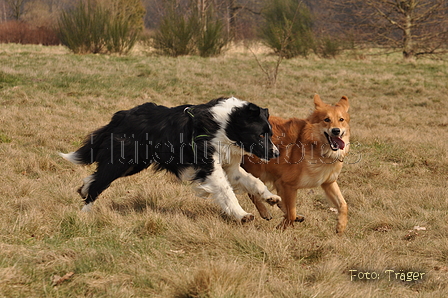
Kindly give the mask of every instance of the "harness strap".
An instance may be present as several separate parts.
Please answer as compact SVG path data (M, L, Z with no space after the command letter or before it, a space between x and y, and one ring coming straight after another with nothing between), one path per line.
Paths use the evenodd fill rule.
M190 145L192 148L194 152L195 149L195 142L198 138L203 137L210 137L210 134L209 136L210 132L205 128L204 128L207 133L209 134L203 134L195 136L195 130L193 129L191 142ZM188 114L191 118L193 118L195 117L193 113L193 108L191 107L186 107L184 110L184 112Z

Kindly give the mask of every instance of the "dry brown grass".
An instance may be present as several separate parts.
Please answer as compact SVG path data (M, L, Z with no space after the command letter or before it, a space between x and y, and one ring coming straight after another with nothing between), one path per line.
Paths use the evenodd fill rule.
M58 47L0 45L0 159L4 170L0 173L0 297L332 297L442 297L448 292L448 226L447 222L448 130L448 64L446 60L419 60L409 63L402 62L399 56L372 56L364 52L362 61L350 53L336 60L322 60L317 58L284 60L276 87L269 87L251 53L245 50L231 51L222 57L206 59L195 57L166 58L136 53L128 57L100 56L95 55L75 56ZM179 183L166 174L155 174L150 171L116 181L99 199L92 214L80 214L81 201L75 190L93 169L73 166L58 157L57 151L68 152L77 148L87 133L108 122L114 111L129 108L146 101L169 105L204 102L220 96L234 95L269 108L271 114L284 117L305 117L312 108L312 95L318 92L325 102L334 102L344 94L351 100L352 162L344 165L339 184L349 206L349 223L345 235L339 236L333 233L335 217L319 189L299 192L299 212L306 216L305 222L283 232L275 230L282 213L273 208L274 218L270 223L257 218L253 223L242 226L220 215L220 209L208 200L197 198L187 184ZM405 282L394 279L399 270L425 273L423 281ZM350 270L380 273L380 280L351 281ZM239 200L246 211L255 212L255 208L243 194ZM73 276L58 285L53 285L54 275L62 276L73 271ZM274 63L274 58L257 52L263 64ZM390 281L386 270L395 270ZM414 230L415 225L427 230Z

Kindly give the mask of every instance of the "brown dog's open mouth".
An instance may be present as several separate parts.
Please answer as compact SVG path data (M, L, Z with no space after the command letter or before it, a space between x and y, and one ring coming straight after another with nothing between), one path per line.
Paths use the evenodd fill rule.
M325 132L324 133L329 143L332 150L335 151L340 150L338 149L343 150L345 146L345 142L339 137L333 136L331 136Z

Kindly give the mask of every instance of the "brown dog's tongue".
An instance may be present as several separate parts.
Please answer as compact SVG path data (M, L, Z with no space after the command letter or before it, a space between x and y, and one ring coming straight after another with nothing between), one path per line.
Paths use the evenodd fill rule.
M337 144L338 148L341 150L343 150L345 146L345 143L341 138L337 137L331 137L332 142L336 144Z

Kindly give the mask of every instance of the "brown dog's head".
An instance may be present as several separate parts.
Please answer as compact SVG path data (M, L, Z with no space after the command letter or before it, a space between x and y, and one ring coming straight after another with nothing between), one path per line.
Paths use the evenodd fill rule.
M328 152L324 155L332 155L331 150L335 153L341 150L345 153L349 152L347 146L349 141L350 129L349 125L350 117L348 113L349 107L348 97L344 96L334 105L325 104L317 94L314 97L315 110L308 119L314 127L314 133L320 134L318 137L323 144L322 149L323 153Z

